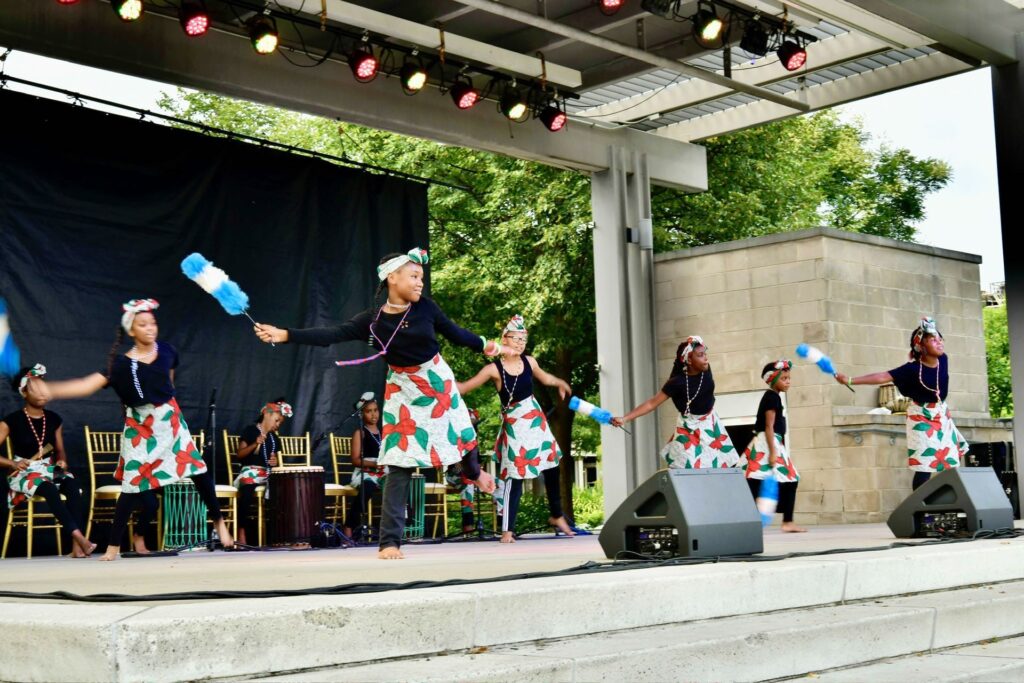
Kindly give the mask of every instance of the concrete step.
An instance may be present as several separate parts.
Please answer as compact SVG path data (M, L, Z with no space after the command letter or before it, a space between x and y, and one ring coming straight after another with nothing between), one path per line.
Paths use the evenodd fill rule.
M273 681L658 681L673 680L758 681L797 676L1000 637L1024 634L1024 581L896 598L877 599L836 606L788 610L771 613L617 631L496 647L483 651L411 658L275 676ZM993 666L1013 670L1010 665L1000 662ZM857 677L836 680L877 680Z
M935 653L888 659L865 665L820 674L814 679L823 683L906 683L910 681L926 681L933 683L983 682L988 683L1019 683L1024 680L1024 638L1013 638L1004 640L950 649Z
M39 681L177 681L309 670L403 658L434 658L437 653L513 647L517 643L579 637L616 649L614 639L657 627L686 628L695 622L792 610L826 607L920 592L1024 580L1024 538L797 558L776 562L729 562L460 585L369 594L307 596L167 603L85 604L0 600L0 629L10 652L30 652L40 642L61 642L65 656L58 658L0 658L0 680ZM565 665L562 655L544 647L532 656L544 680ZM873 658L814 663L808 670L841 666L923 650L884 651ZM984 632L972 638L923 648L942 647L1024 632L1024 626L1017 631ZM934 607L914 605L899 609L931 614L931 626L936 624ZM214 652L237 652L243 647L247 656L215 657ZM609 642L601 633L626 631ZM849 614L862 613L871 605L859 605ZM500 652L515 659L521 649ZM191 656L202 642L203 656ZM775 644L789 648L782 636ZM90 661L87 671L76 663ZM618 650L596 651L596 657ZM486 661L499 663L492 653Z

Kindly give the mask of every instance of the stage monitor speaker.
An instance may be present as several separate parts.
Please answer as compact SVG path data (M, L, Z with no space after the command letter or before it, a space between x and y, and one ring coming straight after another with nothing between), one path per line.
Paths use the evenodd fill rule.
M959 467L936 475L916 490L893 511L888 520L888 526L897 538L906 538L928 536L968 535L980 530L993 530L1013 527L1013 509L1002 486L992 467Z
M608 559L616 559L623 552L662 557L707 557L756 554L763 551L762 527L760 517L742 471L731 468L715 469L674 469L662 470L640 485L616 510L606 521L598 539Z

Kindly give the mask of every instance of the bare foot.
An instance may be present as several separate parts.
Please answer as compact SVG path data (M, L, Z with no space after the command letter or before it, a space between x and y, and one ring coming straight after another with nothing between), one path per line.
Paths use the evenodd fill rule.
M570 537L577 535L569 526L564 516L555 519L553 517L548 519L548 524L554 527L567 536Z
M504 531L501 536L500 542L504 544L508 544L516 542L514 532L510 531Z
M378 559L387 560L391 560L404 559L404 556L398 547L389 546L388 547L380 549L378 553Z
M342 526L342 531L343 535L348 536L346 537L352 538L353 534L352 530L350 527L344 526L343 528Z
M112 545L108 545L106 550L104 554L100 559L100 561L112 561L117 559L119 550L117 546Z
M470 524L471 525L463 525L462 528L462 532L465 534L471 533L475 531L476 527L474 525Z
M222 518L215 523L220 541L225 550L233 549L235 544L233 536L229 530L227 525L223 518Z
M150 550L146 547L145 537L141 535L136 535L133 542L134 550L137 554L149 554Z
M247 541L246 532L244 528L239 528L238 533L238 537L237 542L242 545L247 545Z
M80 532L76 532L72 535L73 549L72 557L81 558L89 557L96 547L96 544L89 542Z
M796 525L794 522L784 522L781 527L781 531L787 533L802 533L807 532L807 529Z

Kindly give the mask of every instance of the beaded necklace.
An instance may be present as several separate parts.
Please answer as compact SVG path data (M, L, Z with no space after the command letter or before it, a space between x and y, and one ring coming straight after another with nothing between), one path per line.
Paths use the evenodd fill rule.
M26 408L22 408L34 438L38 444L39 447L38 454L41 455L43 451L46 434L46 415L44 410L42 417L42 435L39 434L34 426L33 421Z

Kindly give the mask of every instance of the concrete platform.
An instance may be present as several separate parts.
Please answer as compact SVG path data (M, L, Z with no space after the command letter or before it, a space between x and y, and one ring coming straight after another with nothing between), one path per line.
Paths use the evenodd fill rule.
M1024 613L1024 551L1024 539L985 541L863 552L894 541L884 525L816 527L809 534L766 533L766 556L859 547L860 552L808 556L770 562L750 561L584 573L493 582L498 576L573 568L588 562L605 562L595 537L527 539L508 547L492 542L408 547L404 562L379 562L371 549L252 553L205 553L104 563L63 558L3 561L1 590L132 594L140 600L110 604L0 598L0 624L7 648L0 662L1 680L60 681L168 681L282 675L304 680L458 680L459 658L484 658L486 666L471 665L469 679L599 680L606 677L657 680L665 670L635 668L664 649L673 652L672 661L697 660L685 644L704 641L694 634L717 633L723 645L755 653L768 644L786 650L805 642L827 654L852 637L851 658L827 655L812 661L796 657L768 677L780 677L1024 633L1024 622L991 620L987 614ZM406 583L447 580L447 585L372 593L146 601L147 594L201 590L252 590L301 589L357 583ZM736 671L734 678L720 668L726 659L712 657L691 677L754 681L756 656ZM36 657L38 642L59 642L60 658ZM914 634L895 650L884 646L896 633ZM633 669L600 664L612 652ZM566 638L573 656L543 643ZM482 647L488 656L469 654ZM919 594L952 589L957 593Z

